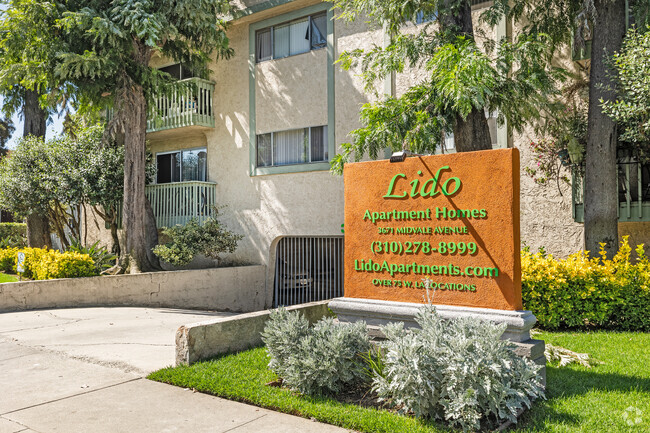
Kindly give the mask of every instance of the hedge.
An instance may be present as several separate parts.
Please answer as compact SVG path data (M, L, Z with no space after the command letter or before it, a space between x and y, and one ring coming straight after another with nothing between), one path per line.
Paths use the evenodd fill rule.
M542 328L551 330L569 328L587 329L602 328L630 331L650 331L650 263L641 244L636 249L638 260L631 262L631 248L628 243L628 237L624 237L618 252L612 259L607 259L605 253L601 250L600 257L590 259L585 251L573 254L565 259L556 259L551 255L540 253L533 254L526 250L522 251L522 295L524 308L533 312Z
M44 249L38 248L6 248L0 250L0 271L17 273L16 258L18 252L25 252L24 272L22 276L36 280L67 278L85 277L97 275L96 269L92 258L88 255L70 251L62 253L57 250Z
M7 246L18 247L22 247L26 246L26 224L22 223L0 223L0 247Z

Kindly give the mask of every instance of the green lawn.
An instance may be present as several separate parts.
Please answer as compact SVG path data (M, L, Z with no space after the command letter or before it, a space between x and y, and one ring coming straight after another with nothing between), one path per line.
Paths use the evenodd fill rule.
M0 283L13 282L19 281L17 277L13 275L7 274L0 272Z
M597 332L593 333L543 333L536 337L578 352L586 352L602 362L590 369L577 366L558 368L550 366L547 370L547 400L538 402L523 417L515 431L530 432L650 432L650 334ZM263 385L276 377L266 368L266 356L263 349L255 349L186 367L167 368L151 373L150 379L172 384L305 417L312 417L321 421L364 432L439 432L448 430L437 425L383 411L362 408L328 399L303 397L282 389ZM629 406L641 410L641 423L629 427L623 415ZM630 412L637 418L637 411Z

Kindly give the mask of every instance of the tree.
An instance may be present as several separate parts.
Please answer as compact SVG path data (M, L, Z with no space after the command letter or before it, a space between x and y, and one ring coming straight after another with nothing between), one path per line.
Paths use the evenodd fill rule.
M614 120L618 126L621 144L628 147L646 163L650 161L650 82L648 78L650 74L650 33L641 33L637 28L633 28L628 31L621 51L614 54L613 59L614 78L618 92L618 99L603 102L603 111Z
M197 70L204 71L210 55L215 52L217 58L227 58L233 55L226 36L226 15L230 9L227 0L181 0L174 2L161 2L150 0L93 0L89 1L69 1L64 16L58 23L69 43L66 51L60 53L56 73L59 78L73 82L84 96L86 102L101 106L110 105L114 106L114 115L107 128L107 135L125 144L123 225L127 239L120 258L121 268L129 273L159 269L158 261L151 249L157 242L157 231L152 209L145 196L145 144L147 105L158 94L170 91L171 76L148 66L152 55L156 50L162 55L189 65Z
M453 132L458 152L492 148L485 112L497 112L499 123L507 122L514 130L521 131L531 120L539 118L544 111L554 109L558 81L564 78L563 70L551 66L552 44L546 36L536 33L521 34L513 41L492 41L481 35L481 45L477 41L471 18L470 0L388 0L337 0L335 4L342 19L353 20L363 15L384 28L392 38L386 47L375 47L368 51L357 50L343 53L339 61L345 69L360 63L367 89L373 90L376 80L409 67L423 67L428 73L427 80L412 87L399 97L390 96L380 102L365 105L361 112L362 128L352 132L352 143L343 145L343 152L335 157L332 164L333 171L341 172L344 163L352 159L359 160L367 151L373 159L387 146L394 150L405 149L421 153L433 152L447 133ZM415 21L418 15L437 18L414 34L403 30L408 21ZM481 19L489 25L494 25L508 14L505 10L490 9Z
M593 26L592 54L590 72L591 84L589 98L588 132L585 165L584 221L585 227L585 249L596 255L602 242L609 257L613 257L618 249L618 172L616 162L618 138L616 123L602 111L601 103L614 100L616 96L616 90L607 64L610 57L621 48L625 32L625 0L594 0L595 14Z
M15 130L12 120L9 118L4 119L0 119L0 158L6 155L8 150L7 151L6 145Z
M46 186L47 184L42 177L47 172L48 162L46 157L45 144L42 138L30 135L20 139L15 150L8 156L0 161L0 203L0 207L11 212L19 218L23 218L34 215L48 216L50 201L52 196ZM36 243L39 239L30 239L30 246L38 248L49 245L41 238L42 243Z
M122 146L108 145L102 141L104 127L96 125L75 129L74 133L47 140L32 136L21 139L12 154L0 163L0 179L5 186L0 192L0 205L21 216L37 213L47 215L64 248L68 248L74 238L81 242L85 239L82 229L87 210L91 208L110 225L113 238L113 250L120 251L117 233L117 221L119 206L122 202L124 150ZM151 179L153 166L149 164L147 173ZM86 230L88 223L87 218L85 222Z
M367 83L404 68L406 58L411 66L424 65L430 73L430 80L408 90L403 96L364 106L360 117L365 127L353 132L353 143L343 145L343 152L333 160L333 170L341 172L343 164L354 156L357 161L367 151L373 159L384 146L409 148L415 151L432 151L426 140L440 136L440 131L457 133L460 122L480 123L478 116L470 117L471 109L499 110L499 121L507 120L509 127L518 132L531 120L557 117L557 86L563 74L559 70L548 69L553 56L572 43L579 46L589 37L592 41L585 174L585 248L595 255L599 250L599 243L603 242L608 255L612 256L618 248L616 151L617 139L616 124L602 111L601 104L615 99L616 91L607 67L607 58L620 49L625 30L626 0L497 0L481 14L481 21L491 26L504 19L517 25L519 32L514 42L496 41L497 48L495 56L488 56L494 41L484 42L485 52L479 50L472 34L467 13L470 0L408 0L403 2L374 0L337 0L336 5L341 9L343 18L353 19L363 13L386 27L394 39L386 49L376 48L368 52L345 53L340 59L344 67L350 67L359 57ZM424 30L413 36L400 34L400 27L408 20L415 20L417 12L429 16L437 14L440 25L432 30ZM631 1L636 22L648 24L649 2ZM458 151L467 150L462 142L471 134L461 132ZM477 134L475 140L480 141L481 127L468 126Z
M54 75L54 64L56 60L56 54L61 48L62 42L55 24L60 17L60 5L52 1L20 0L1 1L6 9L0 12L0 92L4 95L3 110L7 118L17 112L21 113L24 124L23 136L45 137L47 120L50 115L46 107L52 107L61 102L62 88L61 84ZM46 214L26 214L28 241L29 246L51 246L49 224Z
M585 44L585 39L591 39L592 46L589 73L588 128L585 152L584 205L584 227L585 249L593 255L597 255L602 242L609 257L613 257L618 248L618 188L616 151L618 142L616 123L603 112L602 104L616 99L616 90L608 64L611 56L621 49L626 24L627 0L496 0L493 8L505 9L510 17L516 18L527 17L528 21L523 31L545 32L550 35L556 48L572 42L578 47ZM637 23L648 23L648 1L629 1Z

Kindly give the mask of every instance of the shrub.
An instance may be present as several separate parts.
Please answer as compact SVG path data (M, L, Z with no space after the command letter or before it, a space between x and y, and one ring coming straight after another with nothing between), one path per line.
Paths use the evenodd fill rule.
M171 242L154 247L153 252L162 260L174 265L180 266L188 264L196 255L201 254L211 258L218 259L221 252L234 252L238 242L244 236L228 231L218 220L218 209L214 208L215 216L207 220L201 225L194 217L184 226L179 225L163 229L163 234L169 237Z
M12 248L8 248L0 249L0 271L5 272L13 272L15 267L16 257L16 253L18 252L18 248Z
M26 247L26 224L22 223L0 223L0 248L13 247Z
M89 255L75 252L67 252L61 253L56 250L44 250L45 252L39 257L40 261L32 265L33 278L37 280L64 278L68 278L87 277L97 275L94 262Z
M522 251L522 297L525 308L532 311L541 327L548 329L569 328L595 328L599 327L635 331L650 331L650 263L641 245L636 248L638 260L634 263L630 262L631 249L628 243L628 237L624 237L619 250L615 257L607 259L603 250L600 257L590 259L585 251L570 255L567 259L556 259L551 255L540 253L533 254L526 250Z
M365 323L360 322L353 325L338 326L331 317L322 319L311 328L305 318L296 312L288 312L281 308L277 312L273 312L262 335L270 357L269 367L283 380L285 385L298 392L309 395L335 394L350 386L362 381L365 377L363 360L360 355L369 350L370 345L366 331Z
M47 248L23 248L18 251L25 253L24 269L23 276L30 279L38 279L35 271L41 262L43 258L49 251ZM15 274L17 271L17 266L15 262L12 270Z
M404 412L412 412L419 417L445 420L451 425L467 431L478 430L482 424L496 423L505 420L516 422L517 411L525 407L530 407L532 399L543 396L544 389L538 372L539 367L531 361L515 354L510 343L500 339L506 325L498 325L472 318L442 320L433 307L422 307L415 318L422 329L405 330L402 323L390 324L383 329L388 341L381 343L385 354L383 376L376 375L373 381L373 388L379 396Z
M91 257L86 254L82 254L74 252L68 252L62 253L56 250L43 249L37 248L7 248L0 250L0 270L7 272L17 273L16 255L19 251L25 253L24 271L23 276L30 279L39 280L62 278L67 278L86 277L96 275L95 265Z
M79 239L73 238L72 239L67 251L90 255L94 263L96 273L99 274L106 269L110 268L115 265L117 259L116 255L109 252L105 246L100 246L98 241L87 247L84 247Z

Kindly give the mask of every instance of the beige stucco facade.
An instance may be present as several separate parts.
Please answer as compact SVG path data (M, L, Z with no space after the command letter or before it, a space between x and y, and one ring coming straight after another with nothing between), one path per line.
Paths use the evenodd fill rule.
M254 142L251 138L252 124L255 134L326 125L334 129L335 149L349 140L349 132L359 127L359 107L379 96L365 92L358 71L346 71L335 65L330 76L327 63L347 50L383 44L384 35L381 29L371 27L363 20L351 23L335 19L329 47L284 58L256 63L251 55L251 26L258 28L268 22L298 17L301 10L326 9L327 4L311 0L286 1L243 1L240 6L250 8L240 18L233 20L228 35L235 54L230 60L213 61L209 79L215 83L213 98L215 128L187 127L147 134L152 153L200 147L207 147L208 180L216 183L217 203L222 206L222 221L234 232L245 235L236 252L223 257L222 264L252 264L267 265L267 288L273 285L275 246L283 236L340 236L343 222L343 178L329 173L323 164L289 166L284 167L282 172L258 173L254 168ZM521 239L534 250L541 247L558 256L564 256L583 248L583 225L573 222L570 187L540 186L522 171L521 178ZM499 137L497 147L517 146L521 152L521 167L534 164L529 144L535 137L532 132L507 135L507 128ZM411 70L397 75L392 87L397 95L426 77L423 70ZM621 224L621 234L632 233L634 242L643 242L647 237L644 224ZM485 29L485 34L492 37L507 30L505 25L501 28ZM155 67L169 64L161 59L153 59ZM480 10L475 8L473 16L477 21Z

